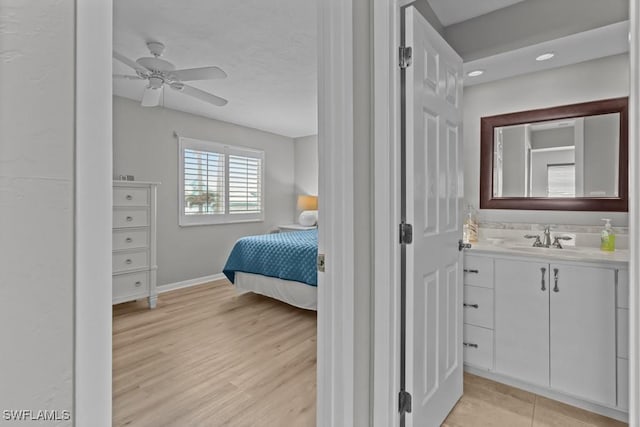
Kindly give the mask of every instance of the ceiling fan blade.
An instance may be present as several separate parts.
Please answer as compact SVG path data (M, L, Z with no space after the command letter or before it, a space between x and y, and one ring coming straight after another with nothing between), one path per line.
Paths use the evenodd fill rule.
M140 65L136 62L126 57L115 51L113 51L113 57L117 60L139 72L144 74L148 74L150 70Z
M114 73L113 78L129 80L143 80L143 78L139 76L135 75L129 75L115 74Z
M171 71L170 74L175 80L182 81L191 81L200 80L219 79L226 78L227 74L221 69L212 65L211 67L206 67L186 69Z
M170 84L171 88L178 91L208 103L218 106L224 106L229 102L225 99L201 90L191 86L185 85L180 83Z
M146 87L142 100L141 105L145 107L150 107L159 105L160 100L162 92L162 88L155 89L150 87Z

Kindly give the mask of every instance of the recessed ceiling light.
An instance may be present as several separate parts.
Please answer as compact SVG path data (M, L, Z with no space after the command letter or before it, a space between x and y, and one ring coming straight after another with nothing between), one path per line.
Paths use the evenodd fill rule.
M536 56L536 61L543 61L548 60L554 57L556 55L552 52L548 52L540 55L537 58Z
M476 77L482 75L484 72L484 70L474 70L469 72L466 74L470 77Z

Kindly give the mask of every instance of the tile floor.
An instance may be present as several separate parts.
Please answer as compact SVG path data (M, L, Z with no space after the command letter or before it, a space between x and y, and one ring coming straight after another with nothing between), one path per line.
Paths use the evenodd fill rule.
M548 399L531 393L469 374L465 374L464 383L464 395L444 423L442 427L573 427L588 427L595 426L618 427L627 426L627 424Z

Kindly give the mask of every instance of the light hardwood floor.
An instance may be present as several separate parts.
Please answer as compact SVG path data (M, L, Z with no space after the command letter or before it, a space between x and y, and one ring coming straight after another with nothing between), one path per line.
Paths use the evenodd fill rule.
M229 426L313 426L315 422L316 376L316 313L299 309L271 299L253 294L237 295L227 281L218 282L161 294L156 309L149 311L145 301L127 303L113 306L113 426L199 426L206 427Z
M315 425L316 373L316 314L261 296L250 294L238 296L227 281L218 281L213 283L161 294L156 310L149 310L145 301L127 303L113 306L113 426L187 427L250 426L310 427ZM475 376L465 374L465 394L445 422L445 427L517 427L521 426L552 427L624 426L625 424Z

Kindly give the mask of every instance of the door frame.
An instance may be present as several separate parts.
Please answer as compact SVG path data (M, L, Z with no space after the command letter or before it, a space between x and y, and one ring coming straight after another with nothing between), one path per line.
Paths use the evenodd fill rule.
M75 117L75 287L74 334L74 426L110 427L112 423L111 231L112 225L112 56L113 0L76 0L76 70ZM354 221L353 132L353 0L328 0L319 3L318 9L319 117L318 129L322 137L319 150L320 165L327 165L319 183L319 191L323 198L319 214L323 225L319 230L319 249L327 254L327 271L320 278L318 329L318 381L317 422L319 426L352 426L356 415L361 419L369 417L357 412L365 410L354 406L355 394L367 386L354 377L356 328L354 313L355 278L353 228Z
M399 174L400 116L399 111L400 91L397 61L400 42L400 9L415 0L373 0L373 30L374 71L373 93L375 190L374 207L374 251L375 255L373 336L372 411L374 427L399 426L398 403L400 362L399 323L400 304L399 261L400 246L397 241L396 228L400 221L399 209L400 201ZM630 427L640 427L640 189L640 121L640 0L630 0L630 88L629 113L630 141L637 141L630 144L629 169L630 189L629 202L630 266L630 333L629 423Z

